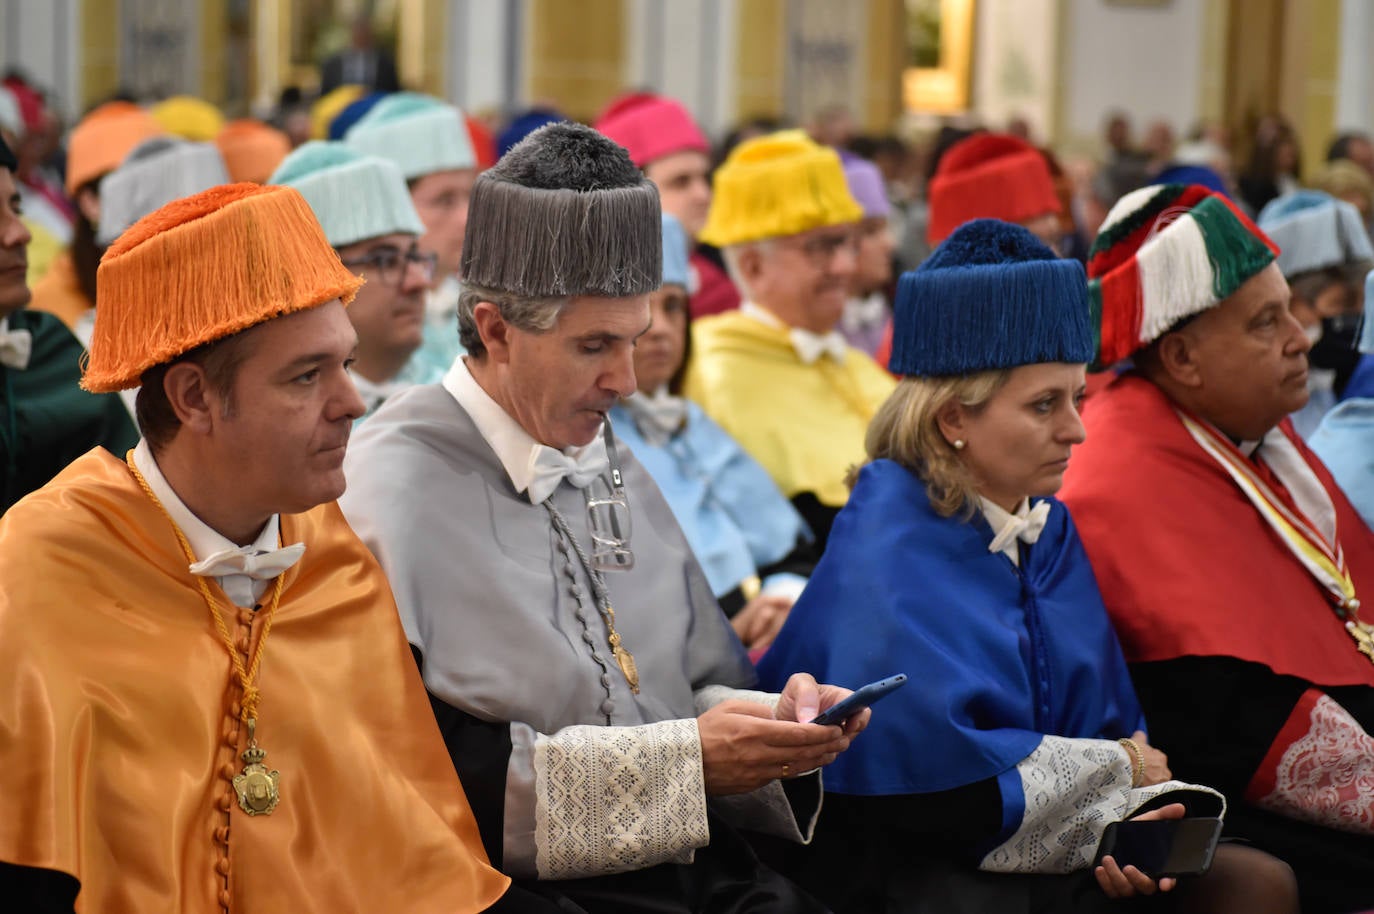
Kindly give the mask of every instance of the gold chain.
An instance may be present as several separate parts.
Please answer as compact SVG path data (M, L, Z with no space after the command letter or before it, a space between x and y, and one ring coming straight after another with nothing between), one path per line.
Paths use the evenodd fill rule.
M263 630L249 666L245 669L243 658L236 646L204 576L194 575L201 594L213 617L217 629L232 659L239 682L243 690L240 720L246 724L256 724L256 713L260 694L253 682L256 680L264 649L274 618L284 585L285 571L276 577L270 602L264 612ZM195 564L196 557L183 533L151 488L135 464L132 449L126 455L126 462L137 482L170 524L189 564Z

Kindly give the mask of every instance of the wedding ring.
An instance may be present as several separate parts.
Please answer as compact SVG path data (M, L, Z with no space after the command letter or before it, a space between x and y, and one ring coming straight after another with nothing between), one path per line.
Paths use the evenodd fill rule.
M790 776L791 770L789 764L783 762L781 777L786 778Z

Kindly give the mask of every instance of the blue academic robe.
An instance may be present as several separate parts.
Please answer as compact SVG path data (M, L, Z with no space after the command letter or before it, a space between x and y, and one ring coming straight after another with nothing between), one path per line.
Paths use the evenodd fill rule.
M1118 739L1144 727L1143 717L1087 558L1065 507L1053 499L1047 524L1036 545L1021 544L1019 569L1004 554L988 552L993 534L980 513L969 520L942 517L933 510L921 479L896 463L879 459L863 469L847 505L839 513L824 555L782 631L758 667L763 688L779 688L793 671L809 671L820 681L853 687L903 671L912 680L875 707L869 729L825 771L827 792L865 796L927 794L996 779L1002 799L1002 837L1015 832L1022 818L1024 798L1015 767L1048 736Z
M694 403L688 402L684 427L662 446L651 445L641 434L631 414L622 406L615 407L610 414L615 433L626 442L661 490L717 597L727 594L761 569L778 562L794 550L799 538L810 534L801 516L775 484L765 469Z
M1374 529L1374 398L1360 397L1343 401L1327 414L1308 444L1326 466L1367 525Z

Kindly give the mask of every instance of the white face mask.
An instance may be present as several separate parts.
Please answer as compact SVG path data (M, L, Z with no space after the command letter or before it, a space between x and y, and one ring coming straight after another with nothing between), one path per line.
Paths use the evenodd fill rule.
M1308 327L1304 328L1304 333L1314 347L1321 338L1323 334L1323 323L1319 321Z

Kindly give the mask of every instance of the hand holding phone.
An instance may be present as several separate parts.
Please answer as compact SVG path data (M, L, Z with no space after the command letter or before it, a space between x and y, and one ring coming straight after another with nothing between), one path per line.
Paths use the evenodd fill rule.
M866 685L855 691L849 696L814 718L810 723L824 725L843 725L849 717L870 706L906 683L908 677L903 672Z
M1205 874L1209 870L1222 829L1222 822L1219 818L1200 817L1141 820L1127 820L1108 824L1095 859L1100 863L1105 856L1111 856L1122 870L1131 865L1151 879Z

